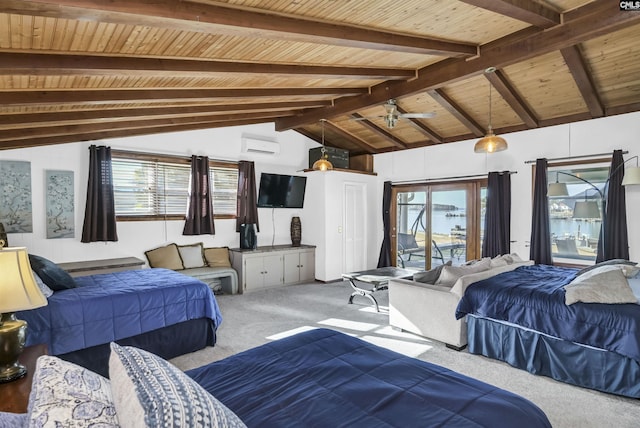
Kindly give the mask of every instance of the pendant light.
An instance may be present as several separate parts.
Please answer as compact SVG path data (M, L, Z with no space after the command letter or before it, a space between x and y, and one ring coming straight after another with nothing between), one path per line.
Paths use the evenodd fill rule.
M315 161L312 167L313 170L323 171L332 170L334 165L328 160L328 156L326 153L325 145L324 124L327 119L321 119L322 127L321 125L322 133L322 144L321 155L319 159Z
M491 120L491 114L492 102L491 98L492 90L492 85L489 80L489 121L487 134L476 143L474 147L474 153L491 153L506 150L508 147L506 140L503 138L495 135L492 129ZM485 70L485 73L493 73L497 69L494 67L490 67Z

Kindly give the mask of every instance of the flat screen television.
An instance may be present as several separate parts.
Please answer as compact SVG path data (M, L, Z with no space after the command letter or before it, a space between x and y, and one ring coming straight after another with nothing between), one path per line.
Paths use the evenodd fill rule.
M257 206L271 208L303 208L306 183L306 177L266 173L262 173L260 179L259 192Z

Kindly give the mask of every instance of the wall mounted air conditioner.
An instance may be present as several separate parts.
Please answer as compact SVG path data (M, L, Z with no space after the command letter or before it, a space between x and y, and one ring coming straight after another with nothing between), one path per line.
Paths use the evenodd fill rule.
M242 151L245 153L253 153L271 155L280 154L280 144L277 142L251 137L242 137Z

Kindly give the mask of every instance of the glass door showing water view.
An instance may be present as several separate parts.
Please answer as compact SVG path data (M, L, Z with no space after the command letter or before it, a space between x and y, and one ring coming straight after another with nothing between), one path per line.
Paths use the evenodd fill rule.
M480 242L476 237L480 237L481 189L479 182L466 182L428 185L403 186L394 188L394 193L396 204L392 212L392 222L395 226L392 235L396 239L394 244L396 266L411 269L427 270L450 261L454 265L460 265L479 256Z

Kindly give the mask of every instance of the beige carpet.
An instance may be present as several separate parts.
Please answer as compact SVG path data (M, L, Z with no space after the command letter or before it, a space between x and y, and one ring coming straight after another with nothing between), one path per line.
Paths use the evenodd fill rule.
M217 346L173 359L173 363L184 370L218 360L285 335L306 329L322 327L336 329L398 352L440 365L524 396L539 406L548 416L554 427L640 427L640 400L625 398L568 385L545 377L535 376L501 362L470 354L466 351L458 352L446 348L443 344L410 334L397 332L389 327L386 309L388 305L388 295L386 291L375 293L383 309L381 313L374 312L363 297L356 297L353 305L347 303L351 290L347 283L315 283L254 292L243 295L217 296L223 316L223 322L218 332Z

